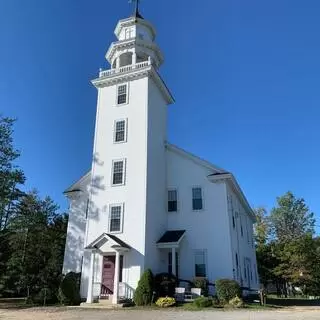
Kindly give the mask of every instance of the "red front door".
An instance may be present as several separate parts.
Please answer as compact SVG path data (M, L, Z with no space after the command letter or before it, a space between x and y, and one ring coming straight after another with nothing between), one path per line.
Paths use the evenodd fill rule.
M115 263L115 256L104 256L103 259L103 264L102 279L102 283L104 287L104 288L107 292L104 293L109 294L113 294L114 286Z

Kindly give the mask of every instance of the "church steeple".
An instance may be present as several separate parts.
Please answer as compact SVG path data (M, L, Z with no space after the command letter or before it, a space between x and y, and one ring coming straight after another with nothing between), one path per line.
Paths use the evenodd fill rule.
M164 59L161 51L155 41L156 33L154 26L148 21L143 18L139 11L139 0L135 0L135 6L133 15L130 17L119 21L115 29L115 34L118 40L111 44L106 54L106 59L110 64L112 69L118 69L129 65L133 66L140 63L149 61L157 70L163 62Z

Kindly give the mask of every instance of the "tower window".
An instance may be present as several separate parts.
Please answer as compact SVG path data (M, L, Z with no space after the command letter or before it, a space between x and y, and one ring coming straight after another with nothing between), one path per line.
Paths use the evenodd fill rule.
M192 188L192 206L193 210L202 210L203 208L202 191L201 187L194 187L196 188Z
M123 207L123 205L112 205L110 206L109 221L109 231L110 233L117 232L121 232L122 226Z
M118 143L127 141L126 140L126 120L117 120L115 121L114 138L114 142Z
M176 212L177 210L177 190L175 189L170 189L172 190L168 190L168 212Z
M113 161L112 172L112 185L123 185L125 180L124 174L125 170L125 160L116 160L118 161Z
M130 39L134 37L134 32L133 28L127 28L125 31L125 39Z
M128 85L126 84L122 84L124 85L119 85L117 89L117 105L126 104L128 99L127 100L128 94Z

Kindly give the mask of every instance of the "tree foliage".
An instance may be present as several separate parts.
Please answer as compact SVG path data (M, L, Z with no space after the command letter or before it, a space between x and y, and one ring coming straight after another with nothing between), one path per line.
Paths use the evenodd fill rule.
M314 214L310 211L308 207L305 203L304 199L300 198L296 198L291 192L287 192L286 194L282 196L277 198L277 207L273 208L270 215L270 220L271 222L273 235L278 241L283 242L293 240L302 237L307 234L314 234L314 229L315 223Z
M138 283L138 285L133 298L134 302L137 306L141 306L150 304L152 299L153 291L153 286L154 282L153 275L150 269L147 269L142 275Z
M260 208L256 209L257 221L255 228L256 244L258 268L260 277L260 282L265 285L272 282L277 286L278 292L287 295L287 290L288 286L298 286L304 290L304 293L311 292L320 296L320 243L318 239L314 237L314 230L315 222L314 215L305 203L304 199L295 197L291 192L288 192L277 199L277 206L272 209L268 217L265 209Z
M67 222L67 216L58 212L58 206L48 197L42 199L36 191L24 192L20 190L26 180L23 172L15 163L20 154L13 146L13 126L16 120L0 117L0 296L24 296L28 293L34 297L45 296L55 299L61 279L61 274L64 252Z

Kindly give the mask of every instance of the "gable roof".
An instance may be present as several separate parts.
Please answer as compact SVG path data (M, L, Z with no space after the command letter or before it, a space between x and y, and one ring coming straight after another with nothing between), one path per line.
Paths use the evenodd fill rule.
M65 194L65 195L71 192L78 191L84 191L80 188L82 187L84 182L88 179L90 182L91 178L91 170L90 170L85 174L80 178L80 179L75 182L64 191L63 194Z
M87 249L97 249L104 245L109 240L111 240L110 248L114 248L115 249L120 248L127 249L131 249L131 247L123 241L114 235L105 233L103 233L86 247L84 248Z
M166 144L166 148L171 151L176 153L196 163L197 164L202 166L208 169L212 170L216 172L223 173L227 172L226 170L211 163L177 146L168 142Z

